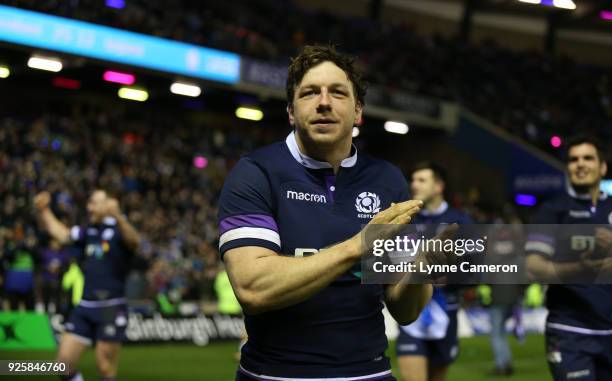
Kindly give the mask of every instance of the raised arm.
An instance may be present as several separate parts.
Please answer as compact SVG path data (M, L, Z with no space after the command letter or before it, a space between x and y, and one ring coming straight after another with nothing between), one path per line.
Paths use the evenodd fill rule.
M55 239L61 244L64 245L70 242L70 232L69 228L59 221L50 208L51 196L48 192L44 191L34 196L34 205L37 211L37 216L42 228L45 230Z
M119 206L118 200L114 198L109 198L107 201L107 214L112 217L117 221L117 225L123 239L124 244L131 250L135 251L139 248L140 242L140 235L136 229L128 220L122 213Z

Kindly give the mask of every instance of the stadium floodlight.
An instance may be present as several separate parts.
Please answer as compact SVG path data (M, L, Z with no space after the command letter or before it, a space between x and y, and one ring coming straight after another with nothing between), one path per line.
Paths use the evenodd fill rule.
M10 75L10 71L8 67L4 66L0 66L0 78L6 78Z
M135 76L131 74L108 70L103 73L103 80L110 82L117 83L125 85L130 85L134 84L136 80Z
M61 71L63 66L61 61L57 59L52 58L48 58L37 56L33 56L29 58L27 65L31 68L53 72L57 72Z
M576 9L576 5L573 0L553 0L553 6L559 8L568 9L572 10Z
M171 92L178 95L182 95L192 97L198 97L201 93L201 88L196 85L179 82L173 82L170 88Z
M356 137L359 136L360 132L360 131L359 127L355 127L357 126L353 127L352 133L352 137Z
M143 89L136 88L130 87L121 87L118 92L118 95L120 98L142 102L147 100L149 95L147 91Z
M238 118L250 120L255 121L259 121L264 118L263 117L263 112L260 110L256 108L251 107L247 107L241 106L243 107L238 107L235 112L235 114Z
M600 18L604 20L607 20L612 21L612 10L602 10L600 13Z
M540 0L517 0L520 2L534 4L540 4Z
M392 121L386 121L384 125L384 128L387 132L399 134L407 134L409 130L409 129L408 125L402 122Z

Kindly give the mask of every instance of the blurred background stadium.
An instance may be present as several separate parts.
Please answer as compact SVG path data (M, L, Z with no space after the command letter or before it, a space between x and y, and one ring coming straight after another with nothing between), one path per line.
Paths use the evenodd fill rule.
M64 316L78 296L78 273L70 259L70 249L61 249L37 228L31 201L36 192L46 189L53 193L53 209L68 226L83 220L84 205L89 192L98 185L118 194L125 212L145 238L129 277L127 292L130 302L129 344L123 349L119 377L128 380L231 380L237 364L234 355L242 330L240 317L217 303L227 286L219 276L222 271L217 249L216 204L225 176L240 156L256 147L284 138L289 131L284 94L287 63L305 43L331 43L354 56L370 84L363 125L353 131L358 149L392 161L407 172L413 163L426 159L441 163L449 170L449 201L481 223L525 223L539 202L565 188L562 159L565 138L580 131L595 134L605 146L609 161L612 151L612 1L587 0L235 0L231 1L159 0L0 0L0 338L0 359L53 359L56 333L61 332ZM474 289L465 289L460 327L461 355L448 380L484 380L491 366L486 308ZM523 308L528 337L513 344L516 372L512 380L549 380L542 336L545 309L516 299ZM96 379L92 353L82 362L85 378ZM603 189L612 194L612 180L605 180ZM388 328L391 340L397 332L392 322Z

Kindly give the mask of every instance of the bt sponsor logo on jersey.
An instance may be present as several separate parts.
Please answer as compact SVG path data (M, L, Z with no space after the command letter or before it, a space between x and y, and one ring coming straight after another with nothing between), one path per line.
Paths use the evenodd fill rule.
M105 241L101 242L103 243L97 244L99 243L88 244L85 249L86 255L89 256L93 256L97 259L99 259L103 258L104 254L109 251L110 247L109 243Z
M357 216L360 218L366 218L371 219L376 213L380 212L381 206L380 208L381 203L380 199L378 195L372 192L361 192L357 197L355 202L355 206L358 213Z
M318 249L310 248L296 248L294 252L294 256L297 257L303 257L313 255L319 252L319 250Z
M595 249L595 245L596 241L594 236L580 235L571 236L570 241L571 245L571 249L575 251L582 251L591 250Z
M319 203L328 203L325 195L313 193L300 192L288 190L286 195L287 199L305 201Z
M319 249L311 248L295 248L294 253L294 257L299 258L301 258L313 255L319 253ZM361 279L361 263L359 262L354 265L352 269L350 270L351 274L360 279Z

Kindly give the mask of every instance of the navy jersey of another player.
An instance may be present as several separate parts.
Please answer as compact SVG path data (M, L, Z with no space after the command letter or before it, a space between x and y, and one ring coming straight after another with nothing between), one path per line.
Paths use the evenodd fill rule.
M411 224L416 225L418 230L419 225L430 225L435 226L438 231L428 232L427 237L431 236L432 237L439 233L443 228L441 225L457 223L461 226L472 224L471 218L465 213L457 209L450 207L446 201L443 201L437 210L432 211L425 209L421 210L417 215L413 217ZM451 285L436 289L437 292L441 292L446 297L446 309L448 312L457 310L459 306L459 287Z
M532 224L551 224L546 226L541 225L534 227L535 231L530 232L525 248L526 252L540 255L555 262L572 261L577 261L586 249L581 247L572 244L572 235L577 235L583 238L587 236L594 236L594 224L605 225L612 224L612 201L605 193L601 194L596 207L592 204L590 196L583 196L570 192L543 204L537 213ZM599 285L586 284L582 285L550 285L547 294L548 326L558 329L587 334L591 333L598 334L603 330L612 334L612 285ZM554 226L552 224L572 224L572 227ZM585 229L580 229L579 225L583 225Z
M220 250L223 256L230 249L247 246L262 246L286 256L322 255L316 251L351 238L377 213L392 203L408 199L407 185L399 169L384 161L357 154L354 146L350 157L342 161L340 171L335 176L330 164L314 160L300 153L292 132L286 140L260 149L240 160L227 179L220 197L219 217L220 223ZM246 314L245 321L249 338L242 351L241 369L249 374L289 378L293 377L312 378L383 376L390 373L390 364L384 353L387 346L382 308L383 285L361 285L359 264L339 277L327 287L305 301L289 307L252 316Z
M101 224L91 224L84 227L78 226L73 226L70 232L71 241L81 249L81 268L85 277L85 283L82 297L84 301L105 301L111 299L124 298L125 281L129 268L129 260L132 252L125 247L115 219L106 217Z

